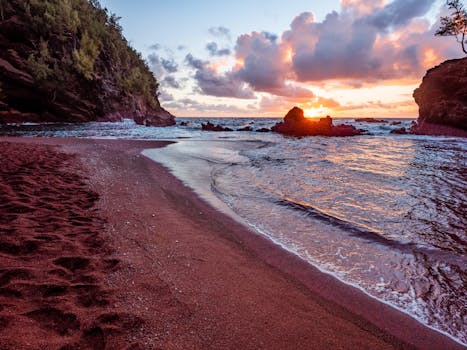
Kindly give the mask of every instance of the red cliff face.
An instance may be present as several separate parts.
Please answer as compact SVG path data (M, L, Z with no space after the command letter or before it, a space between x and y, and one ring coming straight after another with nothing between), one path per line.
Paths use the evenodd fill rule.
M77 0L48 2L32 2L25 0L10 0L3 4L0 19L0 123L15 122L65 122L116 121L125 118L134 119L138 124L163 126L175 124L174 117L160 106L157 96L157 82L139 54L131 48L121 34L121 28L108 13L97 5Z
M324 118L320 118L319 121L315 121L305 118L303 110L297 107L293 107L286 115L283 122L277 123L272 129L272 131L291 136L352 136L359 135L361 132L351 125L340 125L334 126L332 122L332 118L328 116Z
M415 90L413 96L416 102L419 106L419 116L417 126L412 130L416 133L423 134L466 136L467 136L467 58L446 61L438 66L428 70L419 88Z

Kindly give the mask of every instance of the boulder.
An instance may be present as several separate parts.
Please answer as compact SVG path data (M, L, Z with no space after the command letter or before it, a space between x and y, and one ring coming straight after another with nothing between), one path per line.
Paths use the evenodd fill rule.
M303 110L297 107L293 107L284 118L284 121L277 123L273 126L272 131L291 136L351 136L360 135L361 131L350 125L345 125L345 124L334 126L330 116L326 116L325 118L321 118L317 121L312 120L305 117Z
M157 108L153 108L134 111L133 115L134 121L138 124L148 126L154 126L158 127L175 125L176 124L174 116L166 110L159 106Z
M413 96L419 107L419 115L417 123L412 129L412 132L419 134L442 135L467 135L467 58L462 58L445 61L439 65L427 71L420 86L414 91Z

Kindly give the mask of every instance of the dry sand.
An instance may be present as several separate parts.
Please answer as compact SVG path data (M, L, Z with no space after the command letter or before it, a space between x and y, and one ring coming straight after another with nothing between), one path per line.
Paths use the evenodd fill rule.
M0 311L0 349L313 349L388 349L392 348L455 349L463 347L446 337L423 326L411 318L320 272L208 205L159 165L140 155L141 149L165 146L163 142L70 139L44 139L0 138Z

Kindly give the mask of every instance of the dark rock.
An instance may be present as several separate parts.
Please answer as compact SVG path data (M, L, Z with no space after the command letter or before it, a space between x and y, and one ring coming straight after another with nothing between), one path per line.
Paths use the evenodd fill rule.
M233 131L231 128L220 126L222 125L215 125L210 122L205 123L207 124L202 124L202 130L205 131L213 131L217 132L226 131L228 132Z
M324 118L320 118L319 121L315 121L305 118L303 110L297 107L293 107L286 115L283 122L276 123L273 127L272 131L291 136L352 136L359 135L362 133L351 125L340 125L334 126L332 122L332 118L328 116Z
M402 124L402 122L400 121L393 121L389 124L393 126Z
M418 135L446 136L463 137L467 137L467 130L463 130L458 128L456 128L449 126L424 122L421 124L414 122L410 130L410 133Z
M402 128L397 128L390 131L391 134L406 134L408 133L405 127L400 127Z
M271 132L272 130L268 128L259 128L261 129L257 129L256 132L262 133Z
M181 121L179 125L182 126L188 126L188 122L184 121L182 121L182 123Z
M370 118L354 118L355 122L359 122L374 123L387 123L388 121L380 119Z
M467 135L467 58L446 61L435 67L427 71L420 86L414 91L413 96L419 107L419 116L417 125L412 128L412 132L419 134L442 135Z
M247 126L237 129L237 131L252 131L252 128L250 126Z
M170 113L161 107L155 109L148 109L136 110L133 115L134 120L138 124L148 126L154 126L158 127L176 125L174 118L176 118Z

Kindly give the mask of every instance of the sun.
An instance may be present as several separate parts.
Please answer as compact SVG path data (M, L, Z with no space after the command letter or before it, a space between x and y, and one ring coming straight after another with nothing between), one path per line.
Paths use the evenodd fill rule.
M321 104L319 107L315 107L309 108L304 109L304 113L305 117L310 118L316 118L323 117L330 114L331 110L330 108L324 107Z

